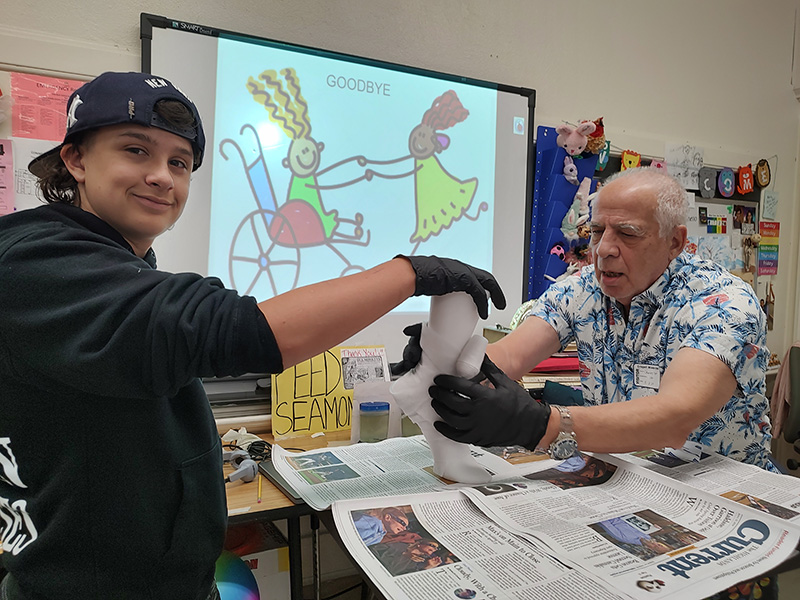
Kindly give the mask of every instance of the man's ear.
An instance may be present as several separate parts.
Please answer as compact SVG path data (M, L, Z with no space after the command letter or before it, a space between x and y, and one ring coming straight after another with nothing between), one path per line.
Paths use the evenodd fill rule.
M678 225L673 231L670 241L670 259L674 259L682 252L686 245L688 237L688 231L686 225Z
M83 156L80 147L74 144L69 143L63 145L60 151L60 156L66 167L77 183L85 183L85 168L83 164Z

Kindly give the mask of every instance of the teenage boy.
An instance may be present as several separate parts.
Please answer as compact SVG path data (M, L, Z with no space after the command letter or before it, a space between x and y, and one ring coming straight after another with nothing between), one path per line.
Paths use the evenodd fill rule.
M9 573L0 586L0 599L199 600L219 597L213 577L225 534L227 512L219 435L199 377L234 376L249 372L278 372L340 343L412 295L437 295L459 290L471 293L484 319L488 311L487 291L498 308L506 306L501 289L490 274L453 260L430 257L398 257L364 272L291 291L261 302L224 288L219 280L190 273L171 274L157 269L152 241L178 221L187 201L191 173L202 164L205 140L200 117L193 103L166 79L139 73L104 73L70 95L65 142L30 163L48 205L0 218L0 534L3 566Z

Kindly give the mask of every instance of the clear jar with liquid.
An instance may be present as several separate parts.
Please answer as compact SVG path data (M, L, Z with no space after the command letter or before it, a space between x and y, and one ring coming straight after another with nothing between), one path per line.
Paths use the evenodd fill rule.
M388 402L362 402L359 406L359 442L378 442L386 439L388 435L389 415L389 411L390 407Z
M411 420L409 416L405 414L402 414L401 419L401 433L402 437L409 437L418 435L423 434L419 426Z

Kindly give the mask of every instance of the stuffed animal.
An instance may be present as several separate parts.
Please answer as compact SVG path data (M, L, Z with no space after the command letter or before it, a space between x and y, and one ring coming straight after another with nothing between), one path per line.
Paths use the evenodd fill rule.
M592 178L586 177L581 181L576 197L580 197L579 217L577 223L579 226L585 223L589 217L589 204L592 199L593 201L593 195L590 195Z
M556 127L557 136L556 143L559 147L564 147L568 155L573 156L581 154L586 147L587 143L587 136L596 130L596 125L591 121L583 121L576 127L567 124L563 124Z
M577 231L581 200L579 194L576 194L570 207L562 220L561 227L561 231L566 241L570 244L579 238Z
M566 253L563 244L557 243L550 249L550 254L556 256L563 261Z
M587 221L589 217L589 193L591 185L591 178L585 177L581 182L570 207L567 212L562 221L561 228L562 233L567 241L571 243L579 239L578 227Z
M555 278L549 275L544 274L544 278L552 282L558 282L580 271L580 266L576 263L570 263L567 267L566 271L562 274Z
M590 252L589 244L582 243L584 244L577 244L566 253L564 260L571 265L577 265L580 269L592 263L592 258Z
M606 139L604 133L604 128L603 117L594 120L595 127L595 131L588 135L587 140L586 150L592 154L598 154L605 146Z
M575 185L580 184L577 177L578 171L571 156L566 156L564 160L564 164L563 173L566 179L571 183Z

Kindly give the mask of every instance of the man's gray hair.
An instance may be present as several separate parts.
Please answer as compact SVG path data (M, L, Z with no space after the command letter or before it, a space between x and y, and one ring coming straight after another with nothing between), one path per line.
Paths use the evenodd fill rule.
M659 235L663 238L669 235L675 227L686 224L688 205L685 190L679 181L662 169L650 167L639 167L625 170L617 173L606 179L604 186L615 180L624 178L649 184L655 188L657 203L655 216L659 226Z

